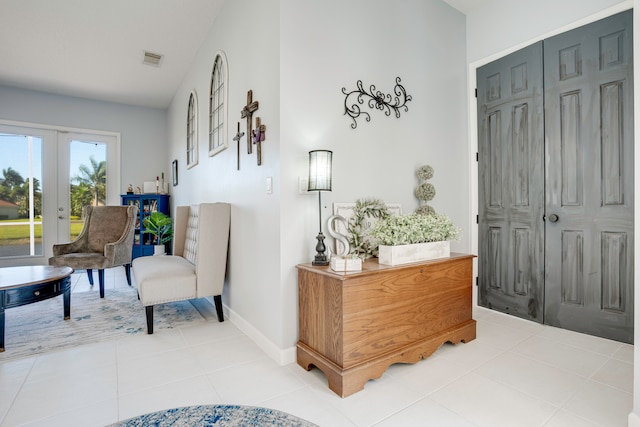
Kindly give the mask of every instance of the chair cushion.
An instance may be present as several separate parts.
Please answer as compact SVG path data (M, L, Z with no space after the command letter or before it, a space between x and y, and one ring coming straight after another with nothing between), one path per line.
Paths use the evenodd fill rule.
M194 205L189 208L189 214L185 236L184 251L183 257L193 264L197 263L198 232L199 214L199 206Z
M91 217L89 221L87 233L88 239L88 252L104 253L106 244L118 241L123 234L123 231L128 223L128 214L127 207L121 206L101 206L92 208Z
M49 265L54 266L67 266L76 269L104 269L110 267L110 264L108 258L98 253L71 253L69 254L59 255L49 258Z
M146 306L182 300L193 299L197 297L196 286L195 266L185 259L178 256L147 256L133 259L132 268L141 303Z

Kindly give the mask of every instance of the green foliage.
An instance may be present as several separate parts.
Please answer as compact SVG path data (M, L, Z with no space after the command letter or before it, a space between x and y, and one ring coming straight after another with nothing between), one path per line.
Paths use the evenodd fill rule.
M79 174L71 179L71 181L79 184L77 189L82 191L91 190L92 203L86 203L81 206L92 204L96 206L100 204L104 204L106 200L106 161L97 162L92 156L90 159L91 167L83 164L79 166ZM73 191L73 186L70 190Z
M91 205L105 204L106 198L106 161L97 162L91 156L90 161L90 167L84 164L79 166L79 175L72 178L70 186L70 215L80 216L84 206ZM29 205L30 183L29 179L25 179L13 168L9 167L3 170L0 179L0 200L11 202L18 205L18 216L26 219L29 215ZM42 215L42 190L38 179L33 178L33 188L34 213L37 217Z
M424 182L419 184L415 191L415 195L419 202L420 203L424 203L416 209L415 213L426 215L435 214L435 209L426 203L432 200L436 194L435 186L432 183ZM434 169L428 165L423 165L416 171L416 175L421 181L426 181L430 179L434 176Z
M147 233L156 236L156 244L163 244L170 241L173 234L172 221L170 217L161 212L153 212L143 220L144 233Z
M84 183L77 184L79 185L70 184L70 211L71 215L76 216L81 216L83 207L88 205L92 205L94 198L94 194L93 189L90 184Z
M30 183L28 179L25 180L19 173L12 168L2 169L2 176L0 179L0 199L6 201L11 202L18 205L18 217L25 218L29 216L29 197L30 191L29 189ZM33 191L34 195L34 213L37 217L42 214L42 194L38 180L34 178L33 181L34 187Z
M14 220L4 220L0 221L3 225L0 228L0 245L13 244L28 244L30 235L30 225L14 225L11 223L24 221L24 219L16 219ZM70 225L70 239L73 240L78 235L79 235L83 227L84 221L77 218L71 218ZM42 225L39 219L34 225L34 238L40 239L42 235Z
M452 240L457 240L461 232L446 215L425 215L413 213L399 216L390 216L377 222L369 232L369 236L376 239L379 244L391 246L418 243Z

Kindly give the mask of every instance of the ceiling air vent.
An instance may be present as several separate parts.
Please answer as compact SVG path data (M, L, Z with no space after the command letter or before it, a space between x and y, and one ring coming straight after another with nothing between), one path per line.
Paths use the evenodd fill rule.
M145 50L144 55L143 63L147 65L155 66L159 66L161 61L163 57L163 55L146 51Z

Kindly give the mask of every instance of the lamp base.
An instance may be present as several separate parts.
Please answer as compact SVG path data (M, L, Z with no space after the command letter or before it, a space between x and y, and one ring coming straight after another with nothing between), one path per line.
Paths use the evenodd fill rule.
M317 266L328 266L330 263L330 261L325 253L326 249L324 242L325 237L321 231L320 231L316 238L318 241L316 245L316 249L317 253L316 254L312 265Z
M331 263L330 262L327 258L326 255L324 255L320 257L316 255L316 256L313 262L312 260L312 265L317 266L327 266Z

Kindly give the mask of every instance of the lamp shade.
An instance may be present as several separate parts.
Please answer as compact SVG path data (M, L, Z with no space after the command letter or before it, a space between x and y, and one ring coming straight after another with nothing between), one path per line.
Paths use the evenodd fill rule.
M324 150L314 150L309 152L309 170L308 191L331 191L332 187L332 151Z

